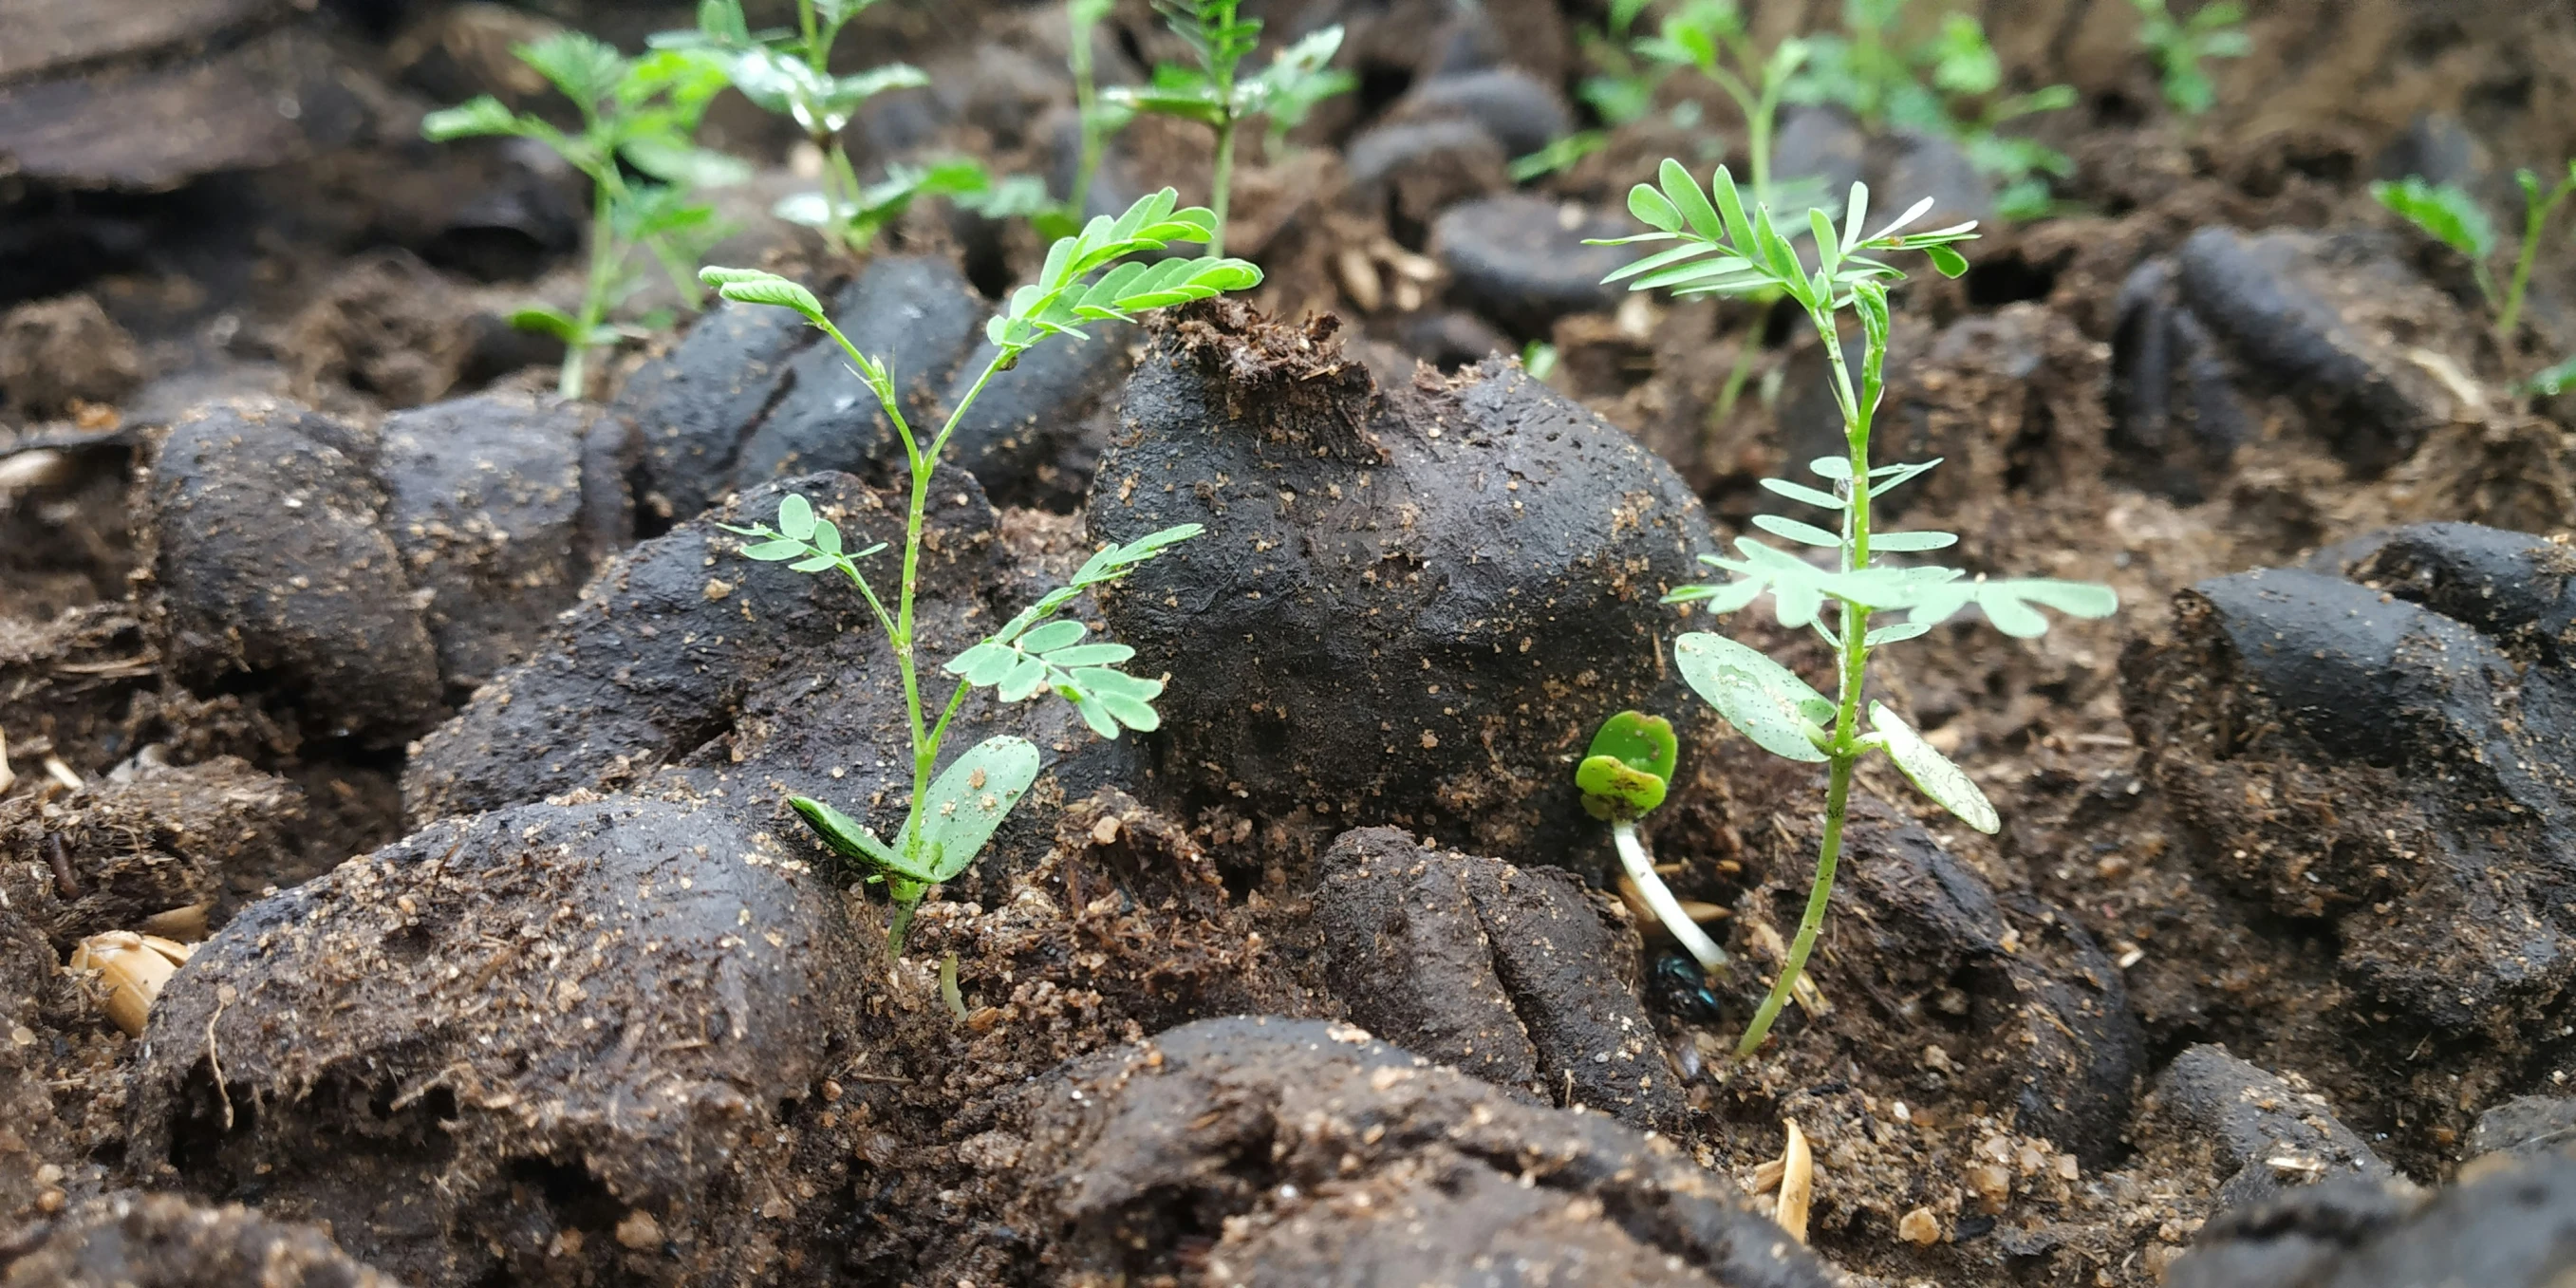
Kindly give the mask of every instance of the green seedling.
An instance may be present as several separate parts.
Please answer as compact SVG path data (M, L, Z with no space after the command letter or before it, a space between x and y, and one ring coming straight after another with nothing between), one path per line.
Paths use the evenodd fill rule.
M1197 66L1159 65L1147 87L1119 86L1100 91L1102 100L1117 109L1158 114L1201 123L1215 132L1216 148L1211 177L1211 199L1216 223L1209 254L1221 257L1238 130L1248 121L1268 120L1274 145L1324 100L1356 87L1356 77L1327 66L1340 47L1344 32L1339 25L1325 27L1288 46L1257 74L1241 75L1241 64L1257 47L1263 22L1238 16L1240 0L1156 0L1170 28L1192 50Z
M1066 227L1049 230L1053 236L1080 225L1107 140L1123 127L1131 114L1127 108L1101 100L1092 59L1094 33L1114 8L1114 0L1068 0L1069 31L1068 64L1075 86L1079 134L1079 152L1075 177L1068 199L1056 216Z
M1651 0L1611 0L1603 29L1576 28L1577 41L1591 66L1600 69L1577 84L1576 96L1592 108L1605 124L1613 127L1641 119L1652 110L1655 92L1671 66L1634 57L1632 30Z
M2380 203L2469 260L2478 289L2495 315L2494 329L2498 339L2509 344L2514 337L2545 225L2561 204L2576 190L2576 161L2570 161L2564 179L2545 189L2539 176L2526 167L2515 175L2525 200L2525 228L2509 281L2500 291L2490 266L2500 239L2484 208L2471 194L2454 184L2429 184L2419 176L2409 176L2400 182L2373 182L2371 192Z
M2001 127L2018 118L2071 106L2078 99L2072 87L2059 84L2028 93L1999 97L2003 68L1978 19L1965 13L1948 14L1930 38L1911 42L1897 40L1910 0L1845 0L1844 34L1807 37L1808 56L1785 93L1790 102L1840 104L1874 132L1891 126L1947 135L1957 141L1977 168L2000 181L1995 208L2004 218L2017 221L2046 215L2055 207L2048 180L2072 174L2072 161L2062 153L2028 138L2001 134Z
M773 210L779 218L818 229L837 253L857 251L921 197L946 196L992 217L1028 214L1047 206L1042 183L1028 176L995 177L972 158L954 157L927 165L895 165L876 183L861 182L841 140L842 132L865 101L887 91L928 85L926 74L900 61L841 76L830 71L830 55L843 29L874 0L797 0L797 26L792 30L751 30L740 0L701 0L697 29L662 33L651 39L655 47L690 51L709 58L736 89L762 109L794 120L823 158L820 190L787 196Z
M2166 0L2131 0L2141 20L2139 41L2159 67L2165 99L2176 111L2193 116L2203 114L2216 104L2216 86L2203 67L2204 60L2238 58L2251 52L2253 42L2242 29L2243 7L2231 0L2205 4L2184 21L2173 18Z
M1668 720L1630 710L1614 715L1598 730L1575 774L1587 813L1612 825L1614 842L1624 872L1661 923L1710 976L1726 971L1729 957L1690 918L1661 879L1637 831L1637 821L1664 802L1677 764L1678 745Z
M742 181L750 172L742 162L695 145L691 138L709 102L725 85L720 70L687 52L666 50L631 59L588 35L566 32L514 47L514 52L578 108L580 129L570 135L535 114L515 112L489 94L424 117L422 134L435 142L478 136L519 136L542 142L590 180L594 188L588 271L582 302L575 314L543 306L526 307L510 315L513 326L556 336L567 346L558 388L565 397L579 397L584 389L588 350L613 343L627 334L608 320L637 282L632 261L639 249L660 262L691 308L702 298L688 268L717 234L712 208L688 200L692 190Z
M1630 211L1655 231L1603 244L1679 243L1622 268L1609 279L1691 295L1779 290L1803 308L1825 349L1845 430L1847 454L1816 459L1807 467L1825 486L1766 477L1765 489L1836 517L1833 529L1779 515L1756 515L1752 523L1767 533L1831 555L1827 566L1747 536L1735 540L1736 556L1702 556L1705 562L1735 575L1725 583L1677 587L1664 600L1722 614L1742 610L1767 594L1783 627L1814 630L1838 653L1838 698L1828 699L1769 656L1718 634L1691 631L1674 641L1674 662L1687 683L1750 741L1783 758L1829 766L1816 877L1788 960L1738 1046L1739 1058L1758 1049L1802 973L1821 929L1840 853L1854 769L1870 752L1883 751L1924 795L1982 832L1998 829L1995 810L1972 781L1884 705L1870 703L1866 733L1861 727L1863 677L1873 648L1922 635L1972 605L2009 636L2034 637L2049 629L2042 607L2081 617L2105 617L2118 607L2110 587L2052 579L1986 579L1945 567L1889 565L1882 556L1949 548L1958 538L1944 531L1877 532L1870 521L1873 499L1930 471L1939 461L1873 465L1869 437L1882 393L1889 321L1888 288L1906 277L1885 255L1920 252L1946 277L1966 271L1955 244L1974 237L1974 224L1907 233L1932 204L1928 198L1872 235L1864 236L1868 189L1853 184L1841 228L1820 208L1805 212L1818 263L1808 271L1766 207L1748 209L1724 166L1705 190L1678 161L1665 161L1656 184L1639 184L1630 195ZM1839 318L1855 314L1865 343L1857 381L1844 356ZM1880 613L1902 613L1902 619L1874 626Z
M944 664L957 683L933 721L926 712L914 655L918 567L932 476L954 430L992 377L1051 336L1084 338L1084 323L1132 321L1140 313L1257 285L1262 274L1248 262L1220 258L1135 260L1176 243L1207 243L1214 237L1214 215L1205 208L1176 209L1177 194L1168 188L1140 199L1119 217L1097 216L1077 234L1054 242L1037 281L1018 289L985 329L996 352L935 434L923 443L902 413L895 373L851 344L804 286L759 270L709 267L700 276L730 301L791 308L839 345L892 424L906 452L910 487L899 588L890 608L859 566L885 546L847 551L841 532L799 495L783 497L774 522L726 529L751 540L742 556L810 573L837 571L860 591L898 663L914 761L911 811L891 842L822 801L797 795L789 803L826 844L885 883L895 906L888 949L898 952L913 912L930 887L951 879L970 865L1041 769L1037 747L1017 736L996 735L967 750L933 778L947 729L972 690L989 686L1004 703L1052 693L1066 699L1100 737L1159 727L1153 703L1163 684L1116 669L1134 655L1127 645L1084 641L1084 624L1057 616L1085 592L1117 580L1172 545L1199 534L1196 523L1171 527L1094 553L1071 579Z

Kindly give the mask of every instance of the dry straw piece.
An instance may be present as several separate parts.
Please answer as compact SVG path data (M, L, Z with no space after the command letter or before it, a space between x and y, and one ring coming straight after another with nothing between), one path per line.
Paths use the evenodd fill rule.
M1780 1188L1774 1211L1774 1220L1802 1244L1806 1243L1814 1177L1812 1152L1803 1133L1793 1121L1785 1122L1786 1130Z

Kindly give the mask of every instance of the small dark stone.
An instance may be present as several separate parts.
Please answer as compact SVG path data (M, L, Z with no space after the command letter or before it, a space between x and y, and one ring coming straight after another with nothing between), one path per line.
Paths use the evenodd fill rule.
M1492 356L1508 355L1514 350L1510 340L1494 327L1470 312L1448 310L1419 312L1401 316L1396 325L1396 337L1407 353L1444 371L1454 371Z
M1868 139L1841 109L1828 107L1793 107L1783 110L1773 144L1772 173L1776 181L1813 180L1828 194L1828 212L1841 208L1835 198L1847 193L1851 184L1863 178L1868 152ZM1884 198L1890 217L1925 194L1904 194L1890 190ZM1873 205L1880 204L1875 188Z
M1556 318L1571 313L1613 310L1626 293L1622 284L1603 284L1603 278L1636 257L1628 246L1585 246L1584 241L1628 236L1639 230L1627 217L1517 194L1504 194L1452 206L1434 221L1431 240L1435 255L1454 275L1452 291L1456 299L1523 337L1544 337Z
M2471 1158L2498 1153L2524 1155L2563 1151L2576 1140L2576 1098L2561 1097L2521 1096L2481 1113L2470 1135L2466 1155Z
M959 421L945 458L974 473L996 505L1048 504L1048 508L1064 509L1077 502L1107 435L1101 406L1133 367L1135 336L1124 327L1107 323L1089 328L1089 338L1056 337L1024 354L1012 369L994 374ZM945 409L958 406L995 351L989 341L978 344L958 366L940 405Z
M1352 196L1366 212L1386 214L1398 238L1418 237L1439 212L1459 202L1503 191L1508 187L1505 150L1481 126L1463 119L1435 119L1382 124L1353 139L1345 152Z
M1884 157L1873 167L1878 177L1872 184L1873 202L1867 232L1928 196L1935 204L1911 229L1917 232L1967 222L1991 222L1994 217L1993 184L1973 163L1961 145L1942 135L1900 130L1883 140ZM1838 214L1850 185L1825 189L1826 210ZM1963 250L1975 251L1973 242Z

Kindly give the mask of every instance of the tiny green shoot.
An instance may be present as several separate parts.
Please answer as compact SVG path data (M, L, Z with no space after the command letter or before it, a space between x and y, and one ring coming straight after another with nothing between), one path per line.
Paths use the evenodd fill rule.
M2469 260L2477 287L2494 316L2494 331L2499 340L2510 343L2515 336L2530 278L2547 221L2576 189L2576 161L2570 161L2564 179L2545 188L2541 177L2526 167L2515 174L2524 199L2525 224L2521 244L2509 280L2500 290L2490 264L2500 241L2492 222L2477 199L2455 183L2432 184L2412 174L2399 182L2375 181L2369 190L2381 204Z
M686 52L666 50L631 59L588 35L568 31L514 47L514 53L577 107L581 125L569 135L535 114L515 112L489 94L423 117L422 133L433 142L480 136L518 136L541 142L590 180L594 188L588 271L582 301L575 314L537 305L512 313L513 326L556 336L567 346L558 386L564 397L580 397L585 388L587 354L593 348L614 343L626 333L609 323L609 314L635 286L632 260L639 249L661 263L691 308L701 296L687 269L717 232L712 208L687 200L692 189L725 185L747 179L750 168L733 158L696 146L691 138L710 100L725 84L720 70Z
M1267 118L1275 142L1324 100L1356 87L1356 77L1328 66L1344 38L1339 24L1322 28L1288 46L1258 73L1243 76L1240 65L1257 47L1263 22L1239 16L1240 0L1156 0L1170 28L1191 50L1197 66L1159 65L1147 86L1115 86L1101 91L1101 100L1115 108L1198 122L1215 132L1216 148L1211 177L1211 202L1216 220L1210 256L1222 256L1238 130L1244 123Z
M934 718L925 706L915 658L918 569L932 476L953 432L992 377L1052 336L1082 337L1085 323L1130 321L1144 312L1257 285L1262 274L1246 261L1217 258L1140 260L1131 257L1213 239L1214 215L1205 208L1176 209L1177 195L1168 188L1141 198L1116 219L1103 215L1051 246L1038 280L1017 290L986 327L994 355L933 436L924 443L902 413L896 374L849 342L806 287L760 270L709 267L700 276L730 301L790 308L838 344L893 426L907 454L910 488L899 587L890 606L859 566L885 547L847 550L840 531L801 495L784 496L772 523L725 528L751 540L741 555L808 573L838 572L860 592L888 642L902 679L913 760L911 809L891 842L823 801L797 795L789 803L828 846L884 882L895 905L888 950L898 953L913 911L928 890L969 867L1040 770L1039 750L1025 739L999 734L965 751L933 778L946 733L971 690L991 687L1006 704L1052 693L1070 701L1090 728L1104 738L1160 725L1152 704L1163 684L1116 669L1134 655L1127 645L1084 641L1085 625L1058 616L1085 592L1120 579L1140 564L1201 531L1196 523L1172 527L1096 551L1072 577L943 666L957 682Z
M1845 0L1842 35L1823 34L1805 38L1808 55L1785 93L1789 102L1841 104L1873 132L1892 126L1948 136L1960 144L1976 168L2000 181L1995 208L2005 219L2018 221L2044 216L2056 208L2048 180L2072 174L2074 164L2063 153L2029 138L1999 132L2015 119L2071 106L2078 98L2071 86L2052 85L2028 93L2001 95L2003 68L1979 21L1967 13L1947 13L1934 33L1919 41L1899 41L1910 0Z
M1078 227L1087 209L1089 196L1107 140L1123 127L1128 117L1127 109L1101 101L1093 65L1094 33L1114 8L1114 0L1068 0L1069 35L1068 66L1075 85L1079 135L1079 152L1075 177L1061 216L1072 227Z
M1677 161L1666 160L1655 183L1635 187L1629 210L1654 231L1601 244L1677 242L1610 275L1637 290L1667 288L1682 294L1740 294L1774 289L1799 303L1824 346L1844 427L1847 453L1809 463L1822 487L1780 478L1763 479L1766 490L1837 517L1833 529L1780 515L1755 515L1756 528L1829 557L1829 566L1747 536L1734 541L1735 556L1701 557L1734 577L1720 584L1677 586L1664 599L1722 615L1744 609L1767 594L1781 626L1814 631L1838 653L1838 698L1828 700L1790 670L1757 650L1715 633L1687 632L1674 641L1675 666L1688 684L1751 742L1785 759L1828 765L1828 779L1816 875L1799 929L1773 987L1737 1047L1739 1059L1757 1051L1800 976L1821 930L1840 854L1855 767L1868 753L1882 750L1921 793L1982 832L1997 830L1996 812L1973 782L1883 704L1868 704L1869 732L1861 729L1863 677L1872 649L1927 633L1973 604L2004 633L2027 639L2049 629L2042 607L2081 617L2107 617L2118 605L2110 587L2062 580L1972 578L1957 568L1883 564L1885 554L1929 552L1957 543L1951 532L1875 532L1871 500L1924 474L1939 461L1873 465L1869 440L1883 388L1889 325L1888 288L1906 276L1885 257L1900 252L1922 253L1942 275L1956 277L1967 268L1955 245L1974 236L1974 224L1906 233L1933 203L1927 198L1871 236L1861 232L1869 211L1866 185L1853 184L1840 228L1821 208L1805 212L1817 263L1808 270L1765 206L1747 207L1729 171L1720 166L1706 189ZM1856 381L1843 352L1841 314L1856 314L1865 346ZM1879 613L1904 613L1903 620L1874 625Z
M1587 813L1612 825L1614 843L1623 869L1650 910L1709 976L1725 973L1729 958L1685 912L1657 872L1637 830L1637 821L1665 801L1677 762L1678 744L1668 720L1631 710L1615 714L1599 728L1575 774Z
M2252 52L2252 41L2242 29L2244 10L2236 0L2218 0L2203 5L2186 20L2173 18L2166 0L2130 0L2141 21L2139 42L2149 53L2160 71L2163 93L2170 106L2187 116L2199 116L2215 106L2217 88L2203 66L2204 60L2238 58Z

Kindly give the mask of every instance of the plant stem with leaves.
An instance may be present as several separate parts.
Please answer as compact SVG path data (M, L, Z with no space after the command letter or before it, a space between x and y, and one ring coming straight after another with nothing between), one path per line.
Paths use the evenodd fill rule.
M1260 270L1238 259L1172 259L1150 264L1129 258L1180 242L1205 243L1213 236L1214 214L1205 208L1176 209L1176 193L1166 189L1140 199L1116 220L1103 215L1052 246L1038 281L1018 289L985 331L996 352L935 434L924 443L902 412L894 372L850 343L807 289L774 273L711 266L700 275L731 301L791 308L837 343L888 418L905 450L909 480L900 580L891 610L859 567L884 544L849 552L837 527L797 494L781 500L775 523L726 529L754 540L742 555L808 572L837 571L863 595L894 656L903 690L912 756L912 807L892 843L823 801L796 795L789 803L826 844L886 883L895 907L888 949L898 952L914 909L930 888L955 876L972 862L1041 768L1038 750L1010 734L987 738L933 777L949 726L974 688L992 686L1003 703L1051 692L1063 696L1101 737L1159 727L1152 704L1163 684L1115 669L1134 655L1124 644L1082 643L1083 623L1055 618L1082 593L1110 582L1201 529L1190 523L1097 551L1073 577L944 665L957 682L933 718L916 665L916 596L931 480L951 436L992 377L1053 335L1080 337L1085 322L1131 321L1140 313L1259 284Z
M1338 25L1323 28L1293 43L1257 74L1240 75L1241 64L1257 47L1263 22L1239 16L1240 0L1156 0L1171 30L1192 50L1197 66L1160 65L1148 87L1110 87L1101 96L1114 107L1196 121L1213 130L1216 150L1211 175L1211 203L1217 226L1208 253L1222 256L1238 129L1245 123L1266 116L1278 132L1295 126L1322 100L1355 88L1357 78L1326 66L1340 47L1344 30Z
M582 125L569 136L539 116L515 112L488 94L423 118L423 136L439 141L482 136L517 136L536 140L557 153L594 185L588 270L577 314L542 306L523 307L511 316L513 326L556 336L567 346L558 387L564 397L580 397L586 386L586 360L590 348L613 343L626 334L609 324L610 314L633 286L628 262L640 247L667 266L684 301L694 308L700 297L696 281L685 271L714 231L713 209L687 201L691 189L726 185L749 177L748 165L695 145L690 137L724 80L721 70L686 52L665 50L632 60L590 36L567 32L515 47L513 52L577 106ZM646 179L629 179L628 166Z
M1630 193L1630 211L1656 231L1607 243L1679 242L1611 274L1638 290L1668 288L1685 295L1781 292L1802 306L1824 347L1845 432L1845 454L1819 458L1807 466L1831 491L1777 477L1761 481L1774 494L1838 515L1836 530L1770 513L1751 522L1769 534L1835 553L1830 571L1748 536L1735 540L1738 557L1702 556L1704 562L1736 575L1722 584L1675 587L1666 603L1702 603L1712 615L1739 611L1768 593L1781 626L1814 631L1835 650L1838 693L1831 701L1762 652L1710 632L1683 633L1674 643L1675 664L1687 683L1732 726L1775 756L1828 766L1815 878L1795 937L1772 988L1737 1046L1739 1059L1758 1049L1799 981L1823 925L1843 847L1854 771L1869 753L1882 750L1924 795L1982 832L2000 826L1992 806L1968 777L1883 704L1868 705L1869 732L1860 728L1866 664L1872 648L1924 634L1972 604L2007 635L2034 637L2049 627L2036 605L2091 618L2117 609L2109 587L2050 579L1968 579L1963 569L1883 564L1878 556L1945 549L1958 539L1945 532L1877 532L1871 524L1871 501L1940 463L1871 464L1871 425L1882 394L1890 318L1887 289L1906 275L1881 257L1897 252L1922 252L1947 277L1966 271L1954 244L1975 236L1973 223L1918 234L1904 231L1933 205L1927 198L1873 235L1863 237L1868 189L1853 184L1841 228L1820 208L1804 212L1817 264L1808 271L1766 206L1747 207L1730 173L1721 166L1706 190L1676 161L1666 160L1655 184L1641 184ZM1857 382L1843 354L1839 314L1856 314L1865 344ZM1873 627L1880 612L1904 612L1904 621Z

